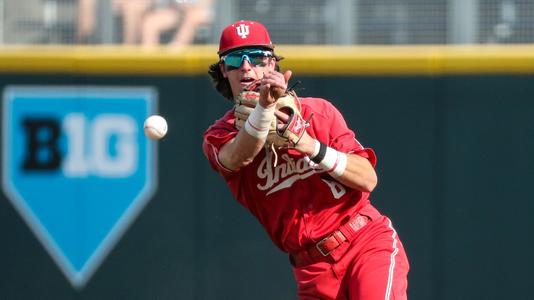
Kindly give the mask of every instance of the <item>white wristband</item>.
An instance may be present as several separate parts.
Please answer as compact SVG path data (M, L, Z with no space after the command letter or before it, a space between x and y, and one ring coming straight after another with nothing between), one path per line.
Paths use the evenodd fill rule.
M323 160L319 164L321 168L326 170L330 175L334 177L338 177L342 175L346 169L347 163L347 155L332 148L327 147L325 156Z
M338 158L338 151L334 150L333 148L327 147L325 156L324 157L320 164L321 167L329 172L333 171L333 170L337 164Z
M338 152L338 157L339 159L337 163L337 166L335 166L333 171L329 172L330 175L335 178L341 176L344 172L346 168L347 164L347 155L344 153Z
M244 128L248 134L257 138L264 138L268 135L272 120L274 115L275 107L265 108L258 103L255 108L251 113L247 119L245 123Z

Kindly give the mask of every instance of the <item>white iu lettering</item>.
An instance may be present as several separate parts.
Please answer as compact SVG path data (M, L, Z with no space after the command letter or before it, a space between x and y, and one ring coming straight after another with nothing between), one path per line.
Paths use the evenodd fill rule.
M249 34L249 26L248 26L244 24L240 24L236 29L237 30L237 34L243 39L247 38L247 37Z

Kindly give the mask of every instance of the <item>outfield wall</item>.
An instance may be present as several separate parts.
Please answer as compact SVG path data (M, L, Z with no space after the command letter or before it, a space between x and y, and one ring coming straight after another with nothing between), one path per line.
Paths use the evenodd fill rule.
M534 263L531 259L534 200L530 185L534 176L534 46L482 47L313 47L279 46L278 53L286 57L281 67L295 71L293 79L302 81L300 94L324 97L337 105L360 141L377 152L379 184L372 197L374 204L392 219L405 245L411 264L409 299L529 299ZM295 287L286 256L274 247L255 220L233 200L221 178L210 169L201 151L202 133L230 104L214 91L205 72L207 65L217 59L214 46L203 46L178 53L163 49L151 51L129 48L44 48L36 50L14 47L0 50L0 87L33 86L153 87L159 97L158 111L169 121L169 134L158 146L158 183L156 193L106 256L83 287L74 288L4 192L0 197L0 235L3 239L0 255L0 299L294 299ZM45 199L53 205L54 195L47 195Z

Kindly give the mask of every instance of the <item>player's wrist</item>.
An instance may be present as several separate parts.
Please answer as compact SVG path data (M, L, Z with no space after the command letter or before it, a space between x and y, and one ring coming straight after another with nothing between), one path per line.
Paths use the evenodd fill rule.
M268 134L274 114L275 109L274 104L272 107L266 108L259 104L258 103L247 119L244 126L245 131L252 136L261 139L266 138Z
M321 142L317 141L319 140L314 140L314 150L312 154L310 155L310 159L314 160L315 156L316 158L319 153L321 148ZM319 161L322 160L321 158Z
M347 155L332 148L316 140L314 152L310 157L311 160L317 164L323 169L327 171L330 175L334 177L338 177L342 175L346 169L347 163Z
M258 105L265 109L273 109L273 113L276 105L276 102L266 102L260 101L259 100Z

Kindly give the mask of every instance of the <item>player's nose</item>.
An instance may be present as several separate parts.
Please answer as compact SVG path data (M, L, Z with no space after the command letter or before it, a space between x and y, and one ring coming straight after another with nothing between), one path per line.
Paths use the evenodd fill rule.
M248 60L247 59L243 59L242 64L241 62L240 70L244 71L248 71L252 69L252 67Z

